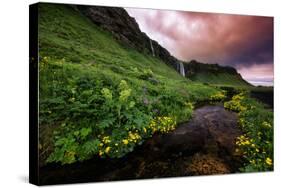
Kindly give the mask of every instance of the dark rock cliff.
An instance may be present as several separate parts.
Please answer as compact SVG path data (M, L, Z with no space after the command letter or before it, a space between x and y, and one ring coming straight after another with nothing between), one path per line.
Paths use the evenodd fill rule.
M190 75L194 73L201 72L216 73L214 74L221 73L226 73L230 74L237 75L239 74L235 68L228 66L223 66L216 64L207 64L199 62L195 60L191 60L190 62L184 64L185 69L186 73L186 74Z
M184 63L185 73L187 75L186 77L190 78L197 73L211 73L216 75L222 73L226 73L231 75L235 75L237 78L238 79L242 80L246 83L244 84L251 85L246 81L245 81L235 68L228 66L222 66L218 64L207 64L199 62L195 60L191 60L190 62Z
M177 70L178 61L175 57L171 56L169 52L155 41L150 39L145 33L140 30L138 25L135 19L129 16L125 9L116 7L89 6L83 6L85 5L79 6L78 5L74 7L84 15L90 19L93 23L106 30L112 33L116 39L124 44L129 47L133 47L134 48L142 53L152 54L159 58L167 64Z

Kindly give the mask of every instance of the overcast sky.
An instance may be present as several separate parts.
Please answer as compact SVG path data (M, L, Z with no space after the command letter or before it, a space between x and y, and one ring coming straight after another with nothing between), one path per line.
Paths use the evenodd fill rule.
M190 12L144 9L138 9L126 8L129 15L135 18L141 30L168 50L171 54L177 58L185 61L189 61L193 59L206 63L217 63L223 65L227 65L235 67L242 76L251 83L269 85L273 85L273 18L269 17L246 16L223 14L200 13Z

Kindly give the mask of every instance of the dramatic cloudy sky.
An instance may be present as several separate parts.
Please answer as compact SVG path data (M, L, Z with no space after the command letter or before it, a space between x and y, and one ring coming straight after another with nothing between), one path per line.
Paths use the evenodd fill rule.
M245 16L222 14L198 13L193 12L173 11L156 10L146 9L126 9L128 14L135 18L141 30L164 47L173 55L179 59L187 61L194 59L206 63L217 63L223 65L229 65L236 68L243 78L254 84L273 85L273 18L269 17Z

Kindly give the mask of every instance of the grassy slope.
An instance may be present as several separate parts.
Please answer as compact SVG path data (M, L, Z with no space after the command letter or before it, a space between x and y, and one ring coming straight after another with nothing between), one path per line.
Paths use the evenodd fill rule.
M214 93L216 89L196 83L196 84L181 76L173 69L172 69L158 59L151 56L139 53L135 50L126 48L120 44L107 32L103 31L87 19L69 7L63 6L43 4L40 8L39 41L39 45L40 57L50 57L53 59L60 59L64 58L66 63L70 63L77 68L86 69L93 71L92 73L119 79L125 78L129 80L133 85L138 86L156 87L148 81L136 78L136 72L148 69L152 70L157 80L164 83L167 88L171 89L175 92L180 92L193 98L197 98L200 100L208 99L209 95L204 93Z
M222 86L226 86L243 87L247 88L252 87L249 85L243 80L236 75L225 73L220 73L216 74L210 73L197 73L196 75L192 77L192 80L210 84L213 85Z

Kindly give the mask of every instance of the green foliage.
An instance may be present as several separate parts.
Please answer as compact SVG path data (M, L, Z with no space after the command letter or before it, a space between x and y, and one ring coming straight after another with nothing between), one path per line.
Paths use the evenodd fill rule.
M60 127L54 134L54 150L47 159L47 162L60 162L63 164L67 164L88 159L96 155L103 157L121 157L132 151L135 146L142 143L146 139L156 132L165 133L173 130L176 126L176 120L188 120L191 116L193 107L192 103L188 102L188 98L174 92L166 87L154 88L147 88L145 92L139 95L139 88L133 89L126 80L117 80L113 81L108 77L98 74L87 74L92 70L86 70L78 65L68 63L64 60L53 60L50 58L43 58L40 62L45 65L40 68L40 125L61 123Z
M210 100L213 101L222 101L226 99L226 92L224 91L220 91L210 97Z
M231 98L233 99L229 101L224 103L224 107L233 111L238 112L244 111L248 108L246 106L242 104L242 99L243 101L245 97L244 95L246 94L242 93L239 93L241 94L236 95Z
M172 118L168 117L158 117L156 118L150 122L149 127L149 128L152 132L153 133L158 132L162 133L166 133L171 131L175 129L176 125L176 123Z
M50 58L43 58L44 67L40 71L40 93L41 97L40 104L40 122L42 127L45 124L54 124L61 121L61 125L54 135L54 150L47 159L47 162L60 162L63 164L69 164L78 161L82 161L98 155L101 157L121 157L132 151L135 146L142 143L146 139L156 132L165 133L174 129L176 125L176 119L185 113L184 117L189 118L192 112L192 105L189 103L183 103L184 99L178 95L170 91L161 92L156 90L152 91L146 91L157 95L157 102L153 101L155 98L148 94L141 96L133 90L126 80L112 82L101 75L86 74L89 72L81 68L77 65L69 64L64 60L58 61L54 61ZM171 113L174 108L180 113ZM143 97L149 98L146 102Z
M240 125L243 131L244 131L244 135L239 136L236 141L237 147L237 152L243 154L245 161L244 167L240 169L241 171L250 172L264 171L273 170L273 113L271 110L265 109L264 105L250 98L244 93L239 94L234 96L231 101L225 103L225 107L234 111L239 112L239 117Z

